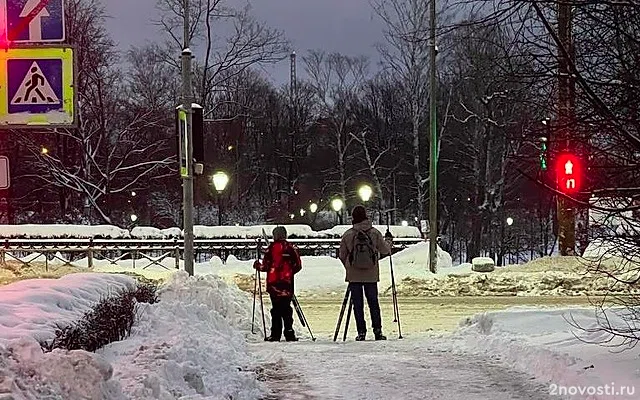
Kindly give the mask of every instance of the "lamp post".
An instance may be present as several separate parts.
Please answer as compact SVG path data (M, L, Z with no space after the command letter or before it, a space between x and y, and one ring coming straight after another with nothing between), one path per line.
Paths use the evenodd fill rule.
M365 185L360 186L358 190L358 194L360 198L361 198L366 208L366 203L371 199L373 192L372 188L367 184L363 184Z
M505 221L506 225L510 227L511 226L513 225L514 221L515 220L511 217L507 217ZM505 246L506 239L505 238L505 229L503 224L502 229L502 236L501 240L502 242L501 246ZM507 252L503 250L502 253L502 265L504 265L504 257L505 259L504 253ZM509 251L508 258L508 262L511 263L511 251ZM510 233L509 231L509 237L510 235L511 231Z
M342 225L342 216L340 212L343 208L344 204L343 200L339 198L334 198L331 203L331 205L333 209L336 213L338 217L340 225L341 223Z
M218 225L222 227L222 193L226 187L229 181L229 177L226 173L222 171L218 171L212 176L212 180L215 188L218 194Z
M366 185L363 185L358 189L358 193L360 197L365 203L370 200L371 196L372 196L373 192L372 188L369 185L365 184Z
M318 205L316 203L312 203L309 208L309 209L311 213L315 213L318 209Z

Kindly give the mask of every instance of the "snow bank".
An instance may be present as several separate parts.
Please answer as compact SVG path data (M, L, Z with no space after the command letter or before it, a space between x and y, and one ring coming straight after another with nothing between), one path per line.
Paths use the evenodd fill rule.
M136 399L210 398L256 399L260 397L264 390L252 369L252 361L247 352L245 338L241 331L249 331L251 322L251 303L247 294L229 286L218 278L212 276L190 277L184 272L173 274L160 293L160 302L146 307L141 320L134 328L131 338L110 345L100 352L113 366L115 379L122 385L123 392Z
M129 231L114 226L106 225L64 225L60 224L48 225L25 224L23 225L0 225L0 237L7 238L108 238L121 239L130 237Z
M389 227L389 229L392 235L396 238L422 238L422 234L418 228L413 226L401 226L393 225ZM346 231L352 227L352 225L337 225L332 228L327 230L319 231L318 234L323 236L330 237L338 238L342 236ZM374 225L374 227L382 233L385 234L387 229L387 225Z
M29 336L38 341L49 340L55 336L56 324L74 321L80 319L84 313L89 310L103 298L124 289L135 287L135 280L127 276L108 274L99 274L80 273L67 275L59 279L35 279L16 282L5 286L0 286L0 344L9 340Z
M36 280L19 282L0 288L0 393L0 397L8 395L17 400L46 398L122 400L131 398L140 399L216 398L253 399L264 397L266 390L256 379L252 360L244 347L251 316L251 303L248 295L212 276L190 278L182 271L171 275L167 283L160 291L160 303L142 306L141 319L128 339L110 344L96 353L58 350L43 354L36 339L51 338L54 328L51 323L76 320L103 296L116 288L132 285L134 281L130 277L107 274L73 274L58 280Z
M133 238L140 239L165 239L182 237L182 229L177 227L163 229L143 226L135 227L130 231L115 226L105 225L67 225L63 224L47 225L0 225L0 237L7 238L102 238L125 239ZM236 239L258 238L262 236L262 229L271 237L271 232L278 225L269 224L265 225L243 226L206 226L198 225L194 226L194 234L197 239L215 239L219 238ZM352 225L341 225L328 230L320 231L313 231L309 225L291 224L283 225L291 238L338 238ZM417 227L390 226L390 230L396 238L420 238L421 235ZM387 226L374 226L384 234Z
M398 284L398 292L403 295L414 296L580 296L588 295L599 296L611 294L617 294L640 293L639 289L629 285L621 284L603 274L596 274L587 272L588 266L585 261L576 257L547 257L522 265L516 265L504 267L497 267L495 271L488 273L474 272L469 269L470 264L465 264L448 271L444 274L421 276L414 274L408 276Z
M593 309L571 308L548 310L516 308L510 310L480 314L464 319L458 332L443 343L452 351L463 354L468 353L487 355L497 357L515 369L547 381L551 384L569 387L597 388L606 385L619 389L623 386L636 388L635 396L583 396L579 399L628 399L637 398L637 392L640 388L640 372L638 365L640 358L636 352L630 351L613 353L611 348L590 344L603 338L601 332L588 333L574 328L566 321L571 320L588 329L597 327L597 319ZM616 320L615 315L608 315L612 322ZM611 344L616 345L615 339Z

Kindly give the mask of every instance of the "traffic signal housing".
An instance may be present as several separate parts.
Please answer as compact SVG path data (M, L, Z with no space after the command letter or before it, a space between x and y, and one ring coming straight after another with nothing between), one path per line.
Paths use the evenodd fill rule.
M541 137L540 140L540 157L539 155L540 163L540 169L545 172L548 168L548 148L547 141L548 141L547 137Z
M556 160L556 170L558 190L564 193L569 194L575 193L580 191L582 182L582 166L579 158L574 153L560 153Z

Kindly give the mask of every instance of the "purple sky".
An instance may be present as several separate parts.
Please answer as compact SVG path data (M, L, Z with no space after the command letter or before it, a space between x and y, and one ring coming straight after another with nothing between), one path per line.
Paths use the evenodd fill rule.
M308 50L321 48L330 51L337 51L351 55L363 55L375 56L376 52L373 47L375 43L381 41L381 23L374 18L368 0L251 0L255 15L270 26L283 30L300 56ZM157 19L156 0L103 0L108 14L112 17L106 22L113 38L124 49L131 45L138 45L153 40L158 32L156 27L152 25L152 20ZM288 60L279 64L270 74L272 79L279 83L288 79ZM230 3L244 4L244 0L229 0ZM299 66L299 74L302 74L302 66Z

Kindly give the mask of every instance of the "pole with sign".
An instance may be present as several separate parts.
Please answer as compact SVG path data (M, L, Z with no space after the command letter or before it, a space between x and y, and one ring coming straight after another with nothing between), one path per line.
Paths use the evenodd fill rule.
M5 51L0 53L0 63L7 67L0 70L0 128L50 128L63 127L70 128L76 126L76 103L74 59L74 52L71 46L53 44L65 40L64 7L64 0L0 0L0 21L4 21L1 34Z

